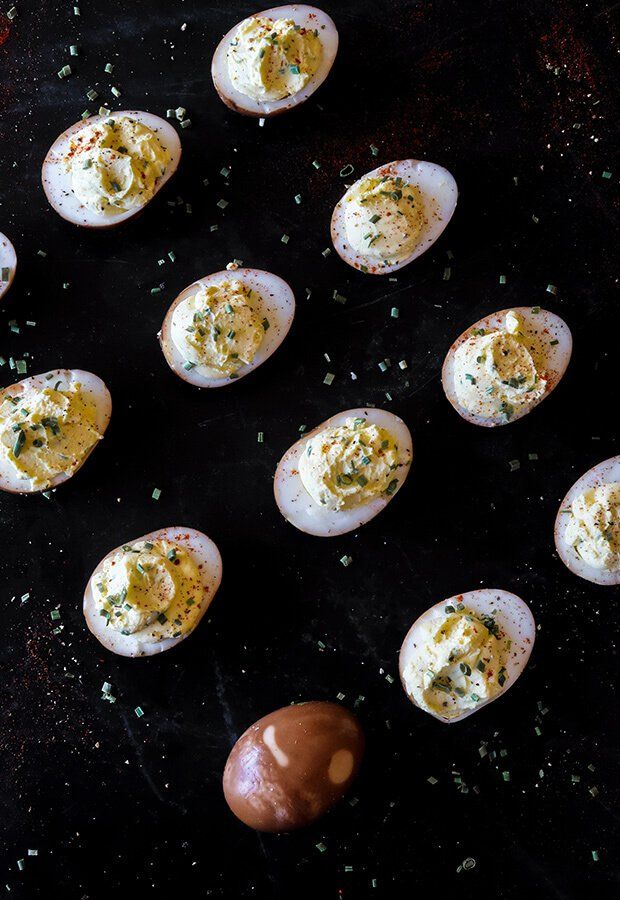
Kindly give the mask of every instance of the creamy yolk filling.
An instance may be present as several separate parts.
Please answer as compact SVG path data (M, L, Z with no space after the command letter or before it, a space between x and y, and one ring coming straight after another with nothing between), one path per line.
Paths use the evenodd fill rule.
M392 263L400 261L411 253L417 244L424 223L424 208L420 190L398 177L368 177L352 188L345 198L345 229L349 245L359 254L372 260Z
M256 311L261 305L260 297L240 280L236 279L202 287L196 293L178 304L173 314L171 332L173 341L178 351L185 359L185 369L197 368L207 377L235 376L239 368L252 362L269 326L269 321L265 318L261 319Z
M322 45L317 32L303 28L290 19L272 19L256 16L242 22L236 32L227 52L228 71L234 88L245 95L257 101L277 101L298 93L316 72L322 58Z
M96 408L91 399L82 392L80 383L75 382L64 389L62 380L53 386L43 388L27 387L5 398L0 405L0 453L24 479L30 479L34 488L48 485L59 474L72 474L95 443L103 437L96 427Z
M393 437L387 430L365 420L348 418L343 426L331 426L324 429L306 443L299 459L299 475L306 490L317 504L336 510L353 507L383 494L391 495L399 485L395 473L399 466L399 451Z
M478 330L459 346L454 355L454 385L458 402L470 412L483 418L495 418L502 415L508 421L519 408L540 399L545 393L547 382L541 374L544 357L542 343L538 336L523 331L523 323L517 314L511 311L506 315L504 328L490 331Z
M140 122L124 115L83 127L71 140L69 149L64 159L66 170L71 174L73 191L83 204L99 214L116 214L143 206L152 198L157 180L162 177L171 159L169 152L163 147L154 131Z
M94 580L94 598L100 614L105 620L107 626L126 635L139 635L141 639L157 641L180 636L193 628L199 615L204 591L198 566L187 551L164 539L152 541L141 541L126 546L105 561Z
M570 508L570 518L565 531L565 540L587 564L599 569L616 570L620 567L620 482L611 482L587 491L575 498Z
M502 632L493 616L483 617L459 603L446 605L443 615L421 625L416 657L404 673L404 679L415 700L421 708L448 718L452 718L492 697L502 690L507 680L506 662L511 643Z

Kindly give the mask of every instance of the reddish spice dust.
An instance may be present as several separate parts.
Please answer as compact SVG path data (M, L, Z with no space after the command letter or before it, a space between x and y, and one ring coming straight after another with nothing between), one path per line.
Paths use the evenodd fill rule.
M7 40L10 34L10 30L11 30L9 25L1 22L0 27L0 46L2 46Z

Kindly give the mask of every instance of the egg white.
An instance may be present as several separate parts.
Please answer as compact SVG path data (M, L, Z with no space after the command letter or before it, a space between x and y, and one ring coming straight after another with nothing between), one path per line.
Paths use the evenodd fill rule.
M0 269L5 268L9 268L9 276L7 281L0 281L0 299L7 293L13 282L17 264L17 258L15 249L12 243L4 234L0 232Z
M270 272L249 268L240 268L230 271L224 270L202 277L186 287L173 302L166 315L158 336L165 359L174 373L187 382L201 388L215 388L234 383L260 366L279 348L290 330L295 314L295 299L291 288L284 280ZM262 340L252 361L238 369L235 376L207 377L196 368L185 369L186 359L179 351L173 339L173 318L175 309L186 299L194 295L203 287L214 286L230 280L239 280L254 291L248 302L260 320L267 319L270 326L265 330Z
M555 388L563 377L570 361L572 350L572 336L568 325L556 314L543 309L536 313L532 313L532 307L511 307L491 314L473 324L462 333L449 349L442 368L442 384L446 397L461 417L473 424L488 427L501 426L520 419L546 398ZM502 415L486 418L473 413L461 406L457 397L455 385L455 352L470 337L475 330L482 329L488 331L505 329L505 317L511 310L517 313L522 320L524 329L545 334L545 361L544 376L547 381L546 391L541 397L519 407L509 419ZM553 339L559 341L555 346L550 345Z
M448 719L430 710L431 715L446 724L461 721L502 696L517 680L527 665L536 638L536 626L531 610L521 598L505 590L484 588L451 597L429 608L413 623L404 640L399 654L399 669L402 685L412 703L418 705L406 681L405 673L411 663L425 665L423 650L425 639L425 629L430 621L443 619L447 604L455 606L460 603L480 616L495 618L500 628L513 641L505 665L507 676L504 686L493 696L480 702L472 709L465 710L457 716Z
M326 13L316 7L299 4L293 4L268 9L254 14L248 18L262 17L274 19L282 18L290 19L303 28L311 30L317 29L323 49L321 61L317 70L300 91L288 97L273 101L257 101L237 90L233 85L228 72L227 51L241 22L237 23L222 39L218 45L213 56L211 72L214 85L218 94L224 103L232 109L242 114L258 117L268 117L285 112L302 104L317 90L327 77L331 69L337 53L339 37L334 22Z
M343 411L331 417L306 434L288 449L277 466L274 482L274 491L276 502L284 518L301 531L317 536L326 537L341 535L357 528L369 521L385 508L402 487L409 473L412 456L412 439L408 428L401 419L389 411L367 407ZM394 474L398 479L397 487L391 495L383 494L351 508L336 510L330 510L318 504L305 489L298 470L299 459L304 448L312 437L327 427L344 425L348 418L361 418L390 432L399 448L399 460L401 464Z
M141 657L159 654L175 646L189 636L195 629L209 607L220 585L222 576L222 561L218 548L212 540L202 533L194 529L176 526L163 528L126 542L110 551L96 566L88 582L84 595L83 610L88 628L105 648L118 655L129 657ZM183 549L192 556L201 573L204 593L194 627L179 636L168 638L160 642L142 641L138 633L126 635L106 625L106 619L101 615L95 599L95 583L105 561L120 551L128 544L135 544L141 541L155 542L160 540L167 541Z
M578 479L565 496L560 506L556 519L554 530L555 546L560 558L572 573L588 581L601 585L615 585L620 584L620 569L616 570L599 569L590 565L580 557L573 546L566 541L566 529L571 518L569 514L562 511L570 508L572 503L578 496L587 491L609 483L620 482L620 456L616 456L601 462L593 467Z
M52 207L61 217L75 225L92 228L108 228L116 226L136 216L146 208L177 170L181 156L181 144L177 131L169 122L155 115L141 111L114 111L105 116L96 115L77 122L61 134L53 143L45 158L42 168L42 183L48 201ZM169 151L171 159L162 177L158 179L154 187L153 197L140 207L111 215L97 212L84 205L73 192L71 171L66 171L63 160L70 148L71 139L84 128L112 118L119 118L123 116L130 117L148 127L156 134L162 146Z
M331 223L331 236L334 247L341 258L351 266L359 270L365 267L368 274L382 275L392 273L407 265L428 250L442 234L454 213L458 197L458 190L454 178L448 170L432 162L407 159L387 163L365 174L352 184L334 208ZM415 246L409 254L399 261L380 266L376 260L359 253L349 245L346 230L346 200L351 193L363 180L376 177L402 178L404 182L418 188L424 205L424 221Z
M104 382L97 376L87 371L79 370L56 369L39 375L30 376L1 390L0 401L7 395L15 396L23 390L32 387L39 389L52 387L60 380L65 388L79 381L82 390L94 404L96 412L95 427L100 434L104 434L110 421L112 406L111 396ZM84 464L100 441L96 441L83 457L72 474L60 473L44 485L33 487L29 479L21 477L8 460L0 456L0 490L12 493L37 493L54 488L67 481L75 475Z

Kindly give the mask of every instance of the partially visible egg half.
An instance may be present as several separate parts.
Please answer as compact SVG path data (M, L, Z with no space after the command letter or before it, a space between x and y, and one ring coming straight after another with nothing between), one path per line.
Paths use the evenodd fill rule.
M158 336L167 363L178 376L189 383L202 388L216 388L237 381L261 365L277 350L290 330L295 315L295 299L291 288L283 279L269 272L250 268L237 268L208 275L194 282L182 291L169 308Z
M266 832L285 832L309 825L329 811L346 794L360 767L364 751L365 740L359 721L350 711L335 703L315 701L295 704L274 711L256 722L241 735L230 752L223 775L224 794L231 811L249 827Z
M67 481L80 469L105 433L111 417L112 403L110 394L105 384L98 376L83 370L55 369L43 374L31 376L0 390L0 489L12 493L33 493L52 489ZM56 404L67 405L67 425L53 413ZM76 399L75 409L65 401ZM83 419L75 417L83 411Z
M389 411L367 407L347 410L334 415L306 434L288 449L277 466L274 483L275 500L284 518L301 531L321 537L337 536L353 530L368 522L383 510L403 485L408 475L412 458L412 439L409 429L401 419ZM356 442L356 430L364 431L367 427L381 440L370 455L366 447ZM344 460L341 464L332 444L333 429L351 430L351 437L345 434L341 439L346 443ZM319 465L314 473L309 471L305 485L301 469L316 459L325 448L328 452L324 466ZM368 466L379 471L376 495L370 495L372 484L364 473ZM335 509L327 489L331 483L337 502L344 505ZM309 492L310 477L315 479L313 486L314 496ZM381 461L388 456L389 466Z
M556 549L560 558L573 574L599 585L620 585L620 456L614 456L595 465L576 481L562 501L556 519L554 532Z
M210 538L195 529L182 527L166 527L139 537L112 550L98 563L89 580L84 595L83 610L88 628L106 649L124 657L140 657L158 654L175 646L192 633L208 609L221 583L222 561L218 548Z
M493 313L475 323L459 336L449 349L442 368L442 382L445 395L457 412L470 423L486 427L500 426L520 419L546 398L560 382L568 366L572 351L572 336L568 325L556 314L535 306L507 309Z
M181 143L177 132L171 124L158 116L142 111L117 111L104 115L96 115L79 121L62 133L53 143L45 158L42 168L42 183L48 202L60 216L72 224L92 228L110 228L135 217L148 205L176 172L181 158ZM147 156L143 159L126 147L115 147L114 152L108 152L109 171L97 161L93 164L92 155L96 147L91 134L100 126L105 127L120 120L134 122L153 133L157 142L156 146L166 161L164 170L156 177L143 202L140 197L140 180L147 179L141 166L160 165L153 160L152 148L145 144ZM131 208L117 210L111 202L104 211L90 207L74 191L74 162L77 175L85 178L90 172L97 175L96 189L104 195L134 198ZM106 151L111 141L105 139ZM135 148L140 148L140 142L136 142ZM76 152L80 157L80 163L76 159ZM123 182L117 184L114 177Z
M299 4L291 4L268 9L257 13L237 24L222 38L215 51L211 68L213 83L222 101L233 110L249 116L268 117L283 113L302 104L322 85L332 68L338 49L338 33L332 18L316 7ZM302 37L306 31L317 43L316 62L306 81L303 77L303 62L292 48L290 60L275 31L271 31L271 26L280 23L294 22L294 30ZM264 79L269 77L271 69L280 80L284 74L300 81L299 88L282 96L270 97ZM247 89L235 74L236 57L244 52L243 41L247 40L246 59L241 59L247 79ZM262 33L244 35L244 29L262 23Z
M367 173L351 185L336 205L331 219L331 235L333 244L340 257L351 266L366 273L378 275L390 274L407 265L429 249L441 235L452 217L457 203L458 191L454 177L443 167L434 163L412 159L405 159L387 163Z
M17 264L17 256L13 245L9 239L2 233L0 233L0 299L7 293L13 281Z
M517 680L527 665L535 640L536 628L533 616L527 604L515 594L499 589L479 589L451 597L433 606L421 615L410 628L401 647L399 659L400 678L405 691L412 702L444 723L453 723L462 720L504 694Z

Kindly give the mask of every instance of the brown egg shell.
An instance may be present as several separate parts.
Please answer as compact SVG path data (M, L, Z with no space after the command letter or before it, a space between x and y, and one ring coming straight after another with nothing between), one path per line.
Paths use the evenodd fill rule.
M72 224L86 228L103 229L113 228L141 214L152 202L164 186L174 175L180 162L182 150L178 133L170 123L158 116L141 111L122 110L124 111L112 111L106 116L97 115L78 121L60 135L53 143L44 160L41 173L43 188L50 206L64 219ZM100 214L82 204L74 193L71 184L71 174L64 171L63 158L69 148L71 138L84 128L102 121L122 116L136 119L153 130L161 143L170 153L171 160L165 172L156 182L152 198L138 208L112 215Z
M620 456L615 456L599 463L591 468L576 481L563 499L556 517L554 529L554 535L556 550L561 560L573 574L593 583L604 586L614 586L620 584L620 570L597 569L586 562L577 553L574 547L566 542L565 535L569 517L563 510L570 508L574 500L582 493L613 482L620 481Z
M321 86L331 71L338 49L338 34L334 22L327 14L317 7L301 4L292 4L267 9L253 14L245 18L263 17L272 19L281 18L290 18L300 27L318 29L323 47L323 57L317 71L309 80L305 87L296 94L274 101L256 101L235 89L228 74L227 50L239 26L245 19L238 22L226 33L216 48L212 61L211 72L215 89L223 103L237 113L251 117L270 118L300 106Z
M234 270L224 270L204 276L186 287L175 299L166 313L158 338L165 359L172 371L183 380L199 388L208 389L222 387L237 382L264 363L276 352L290 331L295 315L295 297L288 283L274 273L252 268L238 268ZM201 285L214 286L232 278L238 279L255 292L255 296L260 297L260 310L256 309L257 314L268 319L270 324L252 362L241 367L234 378L228 375L211 378L201 374L198 368L186 369L184 365L185 360L176 346L172 334L172 323L175 310L185 300L195 294Z
M98 376L83 370L56 369L39 375L33 375L0 390L0 403L6 395L14 396L18 394L27 386L42 388L52 386L59 381L79 382L87 393L93 395L97 413L96 426L100 434L104 435L110 421L112 410L112 401L107 386ZM101 441L97 441L85 454L74 471L70 474L62 473L56 476L48 483L38 487L22 486L18 482L28 480L16 478L11 468L5 467L0 461L0 490L10 493L21 494L32 494L53 489L74 477Z
M365 739L357 717L340 705L327 702L314 701L281 708L260 719L239 738L228 757L223 776L223 787L226 800L233 813L249 827L262 832L286 832L306 826L320 818L344 796L359 770L364 752Z
M543 309L536 313L532 312L533 307L511 307L488 315L474 323L461 334L451 346L446 356L442 369L442 386L448 400L461 417L472 424L484 427L496 427L512 423L523 417L548 397L561 381L569 364L572 352L572 336L568 325L556 314ZM547 379L547 386L544 394L538 399L518 410L508 419L503 416L488 418L472 413L459 404L454 383L454 363L456 350L478 329L489 331L503 328L506 316L510 311L516 312L527 326L536 329L536 333L546 334L549 338L557 340L558 344L552 347L549 343L547 355L547 365L541 374Z
M159 529L124 543L110 551L102 558L93 571L85 590L83 602L83 612L88 628L105 648L118 655L126 657L141 657L159 654L177 645L194 632L213 600L221 584L222 572L222 560L218 549L214 542L203 533L195 529L178 526L172 526ZM139 634L125 635L105 625L96 603L93 588L94 581L105 562L125 546L143 541L156 541L166 540L185 550L192 555L200 570L203 590L203 596L200 602L199 614L192 628L177 637L172 637L156 642L140 640Z
M9 273L8 280L4 282L0 280L0 298L1 300L8 291L13 283L17 265L17 258L15 248L7 236L0 232L0 269L5 268L9 268Z

